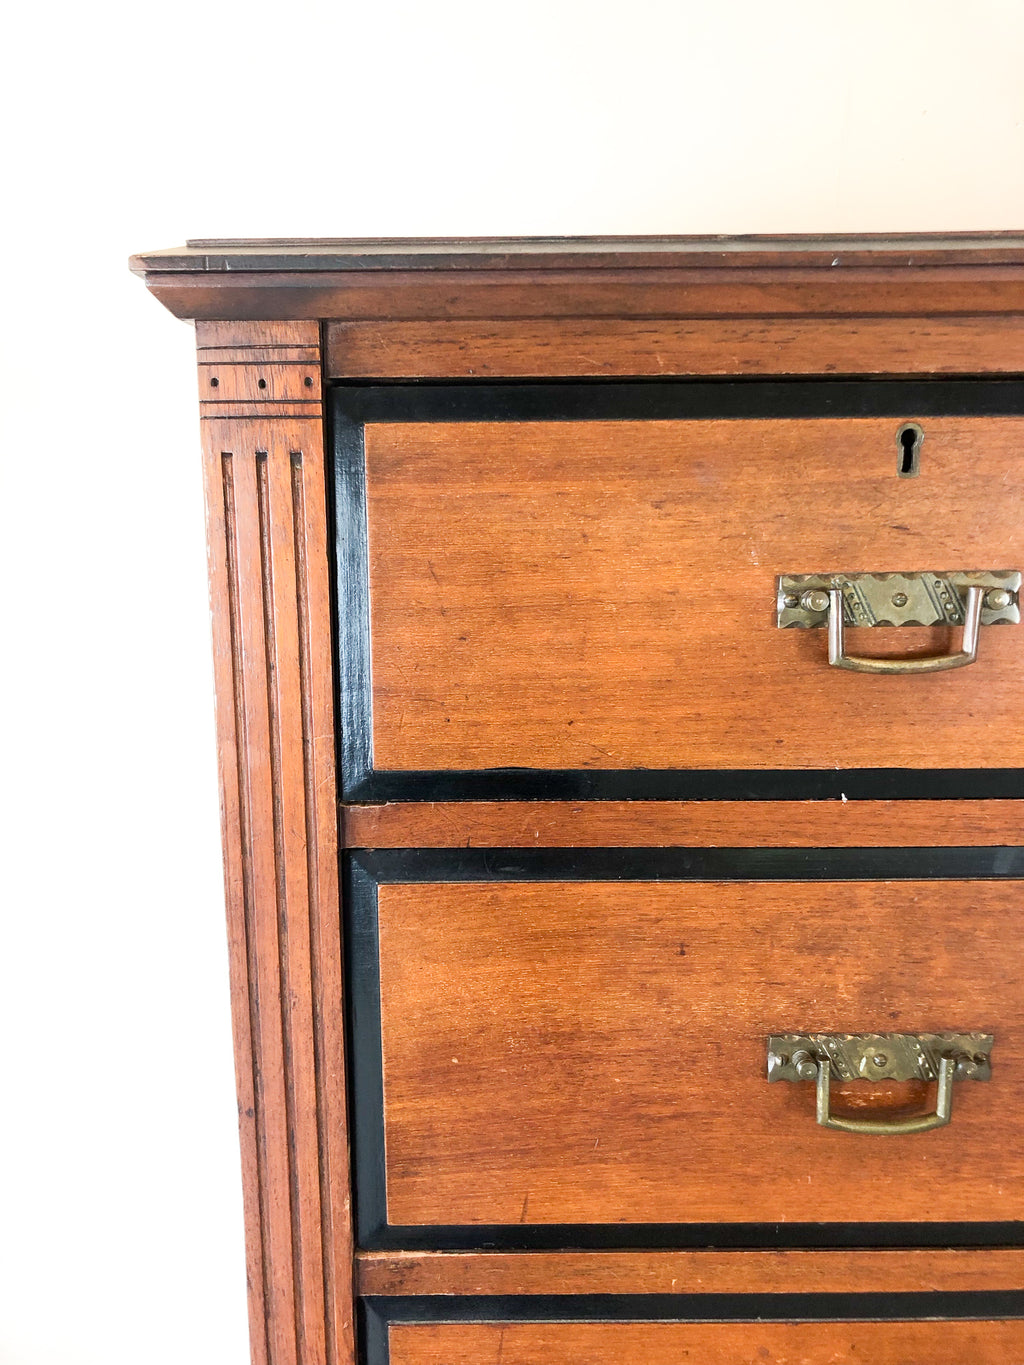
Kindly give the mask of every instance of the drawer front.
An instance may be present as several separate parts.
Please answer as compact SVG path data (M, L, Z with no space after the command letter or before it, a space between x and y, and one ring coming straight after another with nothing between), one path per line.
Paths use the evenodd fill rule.
M869 676L828 666L825 629L779 629L775 619L779 575L1018 569L1024 566L1024 417L941 415L943 387L917 385L905 398L940 408L936 416L897 407L901 392L882 385L848 384L829 402L815 385L765 386L757 403L735 386L719 385L714 417L686 417L699 402L679 384L647 407L672 415L637 421L651 387L626 386L617 406L600 387L547 396L544 421L516 418L534 409L521 398L505 420L468 420L488 408L480 394L448 401L464 420L432 420L423 400L394 398L361 424L338 419L343 671L350 692L348 778L355 795L370 769L378 776L377 795L417 794L400 775L528 768L554 773L636 772L637 796L658 772L690 770L1005 769L1024 765L1024 724L1017 701L1024 628L983 625L976 664L926 676ZM847 649L858 654L924 656L957 649L949 629L903 627L848 630ZM897 431L912 417L924 431L917 476L903 477ZM469 794L528 794L510 773ZM565 786L547 794L614 794L600 785ZM883 407L884 415L841 415L844 406Z
M676 880L667 854L638 878L609 851L595 880L558 880L559 857L586 875L586 854L524 856L493 850L447 855L447 882L410 881L410 854L362 855L375 877L357 867L351 879L353 993L357 1010L357 1194L366 1245L389 1234L372 1224L371 1205L383 1201L396 1246L418 1227L428 1245L431 1227L498 1230L497 1244L516 1245L524 1227L601 1225L613 1240L639 1224L654 1245L670 1225L1001 1223L1024 1219L1024 957L1020 950L1020 880L836 880L850 869L838 855L787 855L799 879L745 880L742 860L729 881ZM890 1137L828 1130L815 1122L815 1083L766 1083L767 1038L775 1032L879 1033L951 1030L994 1033L992 1080L955 1083L952 1123L935 1131ZM848 1115L882 1119L935 1108L934 1084L856 1081L833 1087L832 1104ZM1014 850L978 851L997 875L1021 862ZM765 854L747 858L747 873L778 879L779 861ZM922 850L911 863L924 868L940 851ZM519 857L519 871L548 880L507 880Z
M1024 1357L1024 1324L1019 1321L877 1322L713 1322L709 1323L645 1322L566 1323L562 1322L393 1323L388 1330L388 1365L433 1365L454 1361L466 1365L558 1365L622 1365L623 1361L659 1365L676 1365L689 1360L705 1365L901 1365L1008 1365Z

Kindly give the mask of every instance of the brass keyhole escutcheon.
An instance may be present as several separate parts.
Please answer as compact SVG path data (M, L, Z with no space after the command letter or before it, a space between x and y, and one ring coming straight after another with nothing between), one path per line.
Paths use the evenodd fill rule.
M920 473L920 453L924 435L922 427L916 423L910 422L902 425L896 433L896 442L900 452L898 467L898 474L900 478L915 477Z

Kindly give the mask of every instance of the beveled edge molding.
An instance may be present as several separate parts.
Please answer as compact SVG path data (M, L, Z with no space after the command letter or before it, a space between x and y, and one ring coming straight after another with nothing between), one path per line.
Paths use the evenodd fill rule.
M254 1365L351 1365L355 1358L351 1272L351 1232L342 1024L333 697L318 325L256 322L197 326L214 647L225 876L244 1193L251 1346ZM296 404L295 391L314 395Z
M132 256L129 266L176 316L193 319L328 319L377 322L475 320L493 323L519 319L600 320L597 326L636 319L714 319L731 315L742 324L772 317L886 319L897 315L916 318L1024 314L1024 234L988 234L754 238L362 239L327 241L212 241ZM842 345L832 347L818 370L844 366ZM915 344L929 346L927 326L919 328ZM552 375L566 359L552 356Z
M993 264L1024 264L1024 233L1012 230L941 233L766 234L718 235L682 234L479 237L192 239L186 245L132 255L129 268L142 275L148 270L226 272L239 270L442 269L505 269L624 267L659 264L713 265L720 268L789 266L796 259L807 266L832 271L836 268L883 264L922 268L970 262Z
M203 273L146 273L146 287L176 316L187 319L257 319L271 314L282 318L366 321L535 318L588 319L823 317L950 317L956 315L1019 315L1024 313L1024 266L936 267L906 279L898 267L830 276L821 271L734 271L726 279L713 269L616 272L431 272L237 273L224 277Z

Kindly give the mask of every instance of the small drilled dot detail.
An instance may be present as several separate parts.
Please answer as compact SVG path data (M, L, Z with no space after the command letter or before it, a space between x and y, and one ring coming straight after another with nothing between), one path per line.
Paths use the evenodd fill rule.
M308 376L304 378L304 383L307 388L311 388L313 385L313 378Z
M210 382L210 386L214 388L219 387L219 379L216 377L211 377Z
M258 389L265 390L267 386L266 380L261 377L258 381Z

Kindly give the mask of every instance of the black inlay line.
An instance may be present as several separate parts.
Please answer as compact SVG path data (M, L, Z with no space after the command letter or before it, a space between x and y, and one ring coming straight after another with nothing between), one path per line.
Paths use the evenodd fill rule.
M477 1295L368 1296L363 1302L386 1323L529 1322L727 1321L746 1320L891 1320L1015 1318L1024 1315L1024 1291L930 1291L769 1294L703 1294Z
M367 1297L360 1302L359 1322L365 1365L389 1365L389 1327L398 1324L518 1323L743 1322L846 1322L946 1320L970 1321L1013 1320L1024 1317L1024 1294L1020 1291L969 1291L957 1292L850 1293L775 1295L770 1294L650 1295L437 1296Z
M277 351L306 350L311 352L312 358L316 361L317 344L292 342L273 343L269 342L257 343L204 343L196 345L197 352L215 351L220 350L231 352L241 350L263 350ZM217 363L207 361L203 363Z
M386 1175L383 1110L383 1073L377 878L349 859L342 860L342 895L347 1009L348 1053L351 1060L349 1088L353 1176L353 1211L356 1227L368 1231L386 1223ZM371 1249L371 1241L357 1236L358 1243L366 1249Z
M934 380L760 380L666 380L658 378L619 380L361 384L331 384L332 404L336 416L352 422L535 421L819 418L1024 415L1024 382L1017 378L982 380L950 380L945 378Z
M357 733L354 741L365 745L342 755L344 799L351 802L499 800L540 801L656 800L675 801L724 800L795 800L799 801L856 800L975 800L1024 798L1024 772L1018 769L912 770L908 769L814 770L568 770L506 769L467 771L373 770L368 761L370 719L366 719L366 741ZM343 690L369 684L368 646L363 655L356 651L343 678Z
M616 381L332 384L327 395L335 480L337 675L341 695L338 764L341 800L348 802L503 800L793 800L1014 799L1024 797L1024 773L1015 769L916 770L912 769L808 770L598 769L374 770L372 746L372 679L364 429L366 422L623 420L889 416L899 417L1016 415L1024 413L1024 383L1019 379L975 380L647 380Z
M764 881L932 880L955 879L983 880L1024 878L1024 846L964 847L912 848L605 848L465 848L358 850L349 855L353 868L378 883L495 881L653 881L664 880Z
M1018 1248L1024 1246L1024 1222L952 1223L773 1224L757 1223L717 1224L393 1225L370 1219L371 1198L365 1222L357 1223L359 1247L367 1251L516 1252L687 1250L836 1250Z
M366 783L373 773L372 732L372 692L367 512L366 507L364 425L336 411L333 415L335 542L335 565L338 665L336 672L340 688L339 727L339 782L341 799L354 800L353 789Z
M376 1306L381 1301L366 1298L362 1300L357 1300L356 1309L357 1357L361 1365L389 1365L390 1360L389 1341L389 1333L390 1317Z
M390 1225L387 1213L377 888L382 884L514 880L801 880L997 878L1024 877L1024 849L719 849L715 850L661 849L468 849L396 850L348 853L342 862L352 1106L355 1221L358 1245L365 1250L512 1250L886 1248L1024 1246L1024 1222L815 1224L809 1223L492 1225Z

